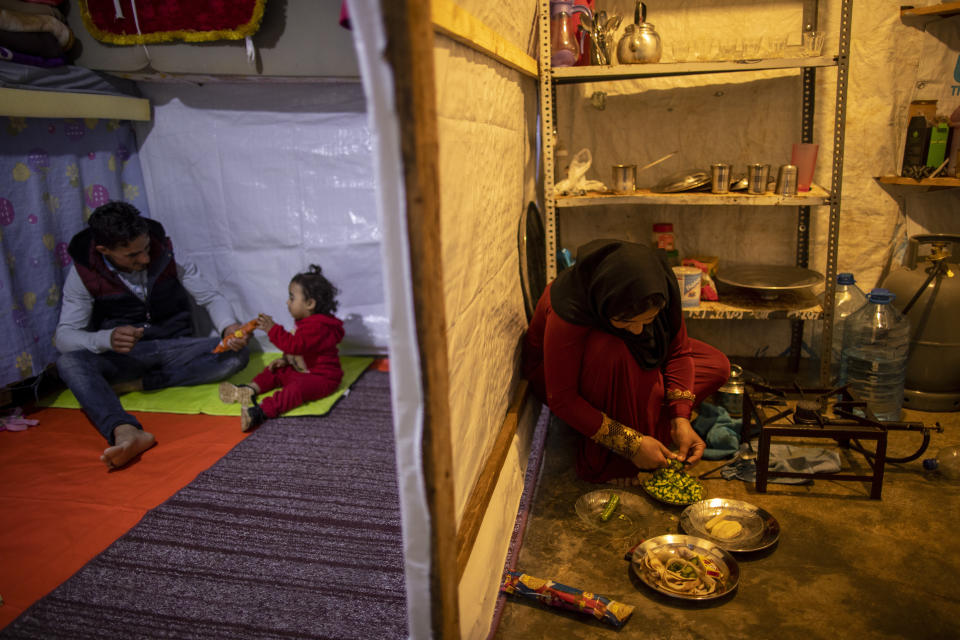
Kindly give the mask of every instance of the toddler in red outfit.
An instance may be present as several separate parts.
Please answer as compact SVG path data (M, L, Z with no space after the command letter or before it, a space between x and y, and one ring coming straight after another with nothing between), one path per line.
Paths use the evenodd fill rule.
M339 358L338 346L344 335L343 322L333 315L339 305L336 299L339 290L323 275L320 266L311 265L309 271L295 275L289 285L288 309L295 322L295 333L288 332L268 315L260 313L256 327L267 332L270 342L282 351L283 355L272 362L247 385L234 385L228 382L220 383L220 399L226 403L240 402L242 407L241 424L243 431L248 431L268 419L277 417L305 403L328 396L339 387L343 374ZM281 389L258 404L255 396L277 388Z

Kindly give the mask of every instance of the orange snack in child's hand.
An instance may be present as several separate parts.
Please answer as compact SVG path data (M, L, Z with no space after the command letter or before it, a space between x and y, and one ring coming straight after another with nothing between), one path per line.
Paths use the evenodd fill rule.
M253 319L232 333L224 336L222 340L213 351L213 353L221 353L229 350L227 344L230 339L235 338L241 338L250 334L254 331L257 326L257 319Z

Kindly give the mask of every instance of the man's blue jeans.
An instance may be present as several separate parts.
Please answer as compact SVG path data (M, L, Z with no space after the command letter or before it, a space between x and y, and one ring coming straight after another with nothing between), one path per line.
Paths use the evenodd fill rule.
M144 390L202 384L222 380L243 369L248 364L249 354L247 348L239 352L229 351L218 354L211 353L219 342L219 338L180 338L139 341L126 355L110 351L98 354L85 350L74 351L62 354L57 361L57 372L76 397L88 416L110 445L114 444L113 429L120 424L130 424L142 429L140 423L125 410L110 385L142 378Z

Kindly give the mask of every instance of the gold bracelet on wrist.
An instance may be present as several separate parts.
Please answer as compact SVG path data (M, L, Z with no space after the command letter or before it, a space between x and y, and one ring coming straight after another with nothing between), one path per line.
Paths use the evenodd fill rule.
M668 401L681 400L688 400L693 401L696 399L696 395L691 390L669 389L666 394Z
M607 416L606 414L602 414L603 420L599 429L590 439L631 460L639 450L644 436L634 429L630 428Z

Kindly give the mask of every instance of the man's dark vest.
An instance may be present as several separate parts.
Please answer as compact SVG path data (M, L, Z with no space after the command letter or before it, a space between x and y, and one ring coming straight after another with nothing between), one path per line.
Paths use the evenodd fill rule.
M125 325L141 326L145 328L143 339L158 339L189 336L192 330L189 295L179 280L171 242L160 223L146 218L148 225L150 261L147 270L147 299L146 304L128 288L116 273L106 265L104 256L96 250L91 229L86 229L73 236L68 250L83 283L94 299L93 307L87 331L95 331Z

